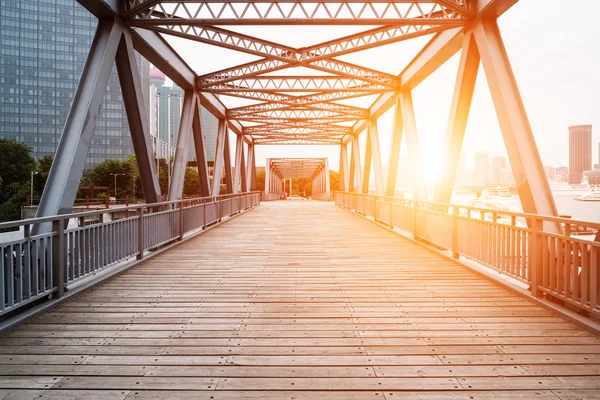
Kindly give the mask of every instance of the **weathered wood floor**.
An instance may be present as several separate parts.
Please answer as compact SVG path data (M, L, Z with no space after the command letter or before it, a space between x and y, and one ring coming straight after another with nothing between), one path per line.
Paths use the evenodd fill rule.
M267 203L136 268L41 317L0 340L0 399L227 399L488 399L493 398L554 399L600 398L600 339L459 266L329 203L290 201Z

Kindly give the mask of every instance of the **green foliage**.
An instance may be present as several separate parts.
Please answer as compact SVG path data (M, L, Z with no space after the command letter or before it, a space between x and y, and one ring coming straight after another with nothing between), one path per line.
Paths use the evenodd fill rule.
M195 168L186 168L184 180L183 194L187 197L200 197L200 186L199 175Z
M110 195L115 197L120 200L125 198L126 196L133 197L134 191L134 184L139 177L136 164L129 159L124 160L108 159L93 167L90 171L87 172L82 180L82 184L94 186L107 186L111 188ZM116 176L116 181L117 191L115 196L115 174L124 174Z
M169 195L168 194L169 184L169 167L168 163L166 159L159 159L159 172L158 170L159 178L159 185L161 189L161 193L165 196Z
M265 171L263 170L261 171L257 171L256 174L256 190L260 191L264 191L265 189Z
M329 170L330 184L330 192L334 192L339 190L339 173L335 171L331 170Z
M26 198L29 193L29 189L31 172L36 170L36 164L29 148L23 144L12 140L4 139L0 139L0 221L6 221L17 220L21 218L20 208L25 204Z
M47 155L38 161L37 173L34 177L34 199L39 199L41 196L50 172L51 167L54 157L51 155Z

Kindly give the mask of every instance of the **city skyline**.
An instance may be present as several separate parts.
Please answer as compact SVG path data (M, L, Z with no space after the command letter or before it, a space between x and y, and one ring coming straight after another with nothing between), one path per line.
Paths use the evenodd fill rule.
M544 165L568 165L568 127L572 125L591 124L600 127L600 99L600 80L596 79L596 72L600 66L600 54L589 49L600 48L600 26L594 22L595 11L600 11L600 3L590 0L579 1L578 8L565 8L563 1L549 0L546 7L537 7L536 2L517 2L499 21L500 27L542 160ZM458 54L417 87L413 93L418 129L421 141L428 143L430 155L424 154L424 159L436 164L440 160L458 62ZM490 157L506 155L490 93L485 80L485 75L481 69L478 77L466 133L464 150L470 153L483 149L490 153ZM176 50L184 54L185 59L199 75L231 65L254 61L255 57L199 43L191 43L183 39L169 37L168 41ZM396 75L427 40L425 37L340 57L342 60L378 69ZM333 146L258 146L257 151L257 164L264 165L264 158L280 154L299 157L321 156L330 158L332 170L338 168L339 150ZM277 40L298 47L326 40L342 32L350 34L355 31L350 27L312 27L304 33L301 28L289 26L285 33L278 31ZM387 159L393 116L393 110L379 118L379 134L383 158ZM271 40L277 29L268 26L240 27L236 31ZM240 102L223 96L222 101L229 107L240 106ZM593 139L594 147L600 140L600 129L595 129ZM307 69L297 68L297 74L309 73ZM364 153L365 134L361 134L362 149ZM561 21L560 30L554 25L557 20ZM406 156L404 143L401 156ZM582 14L579 7L588 11ZM598 162L594 153L594 163Z
M30 147L35 158L41 158L47 155L54 155L64 127L74 94L82 72L97 25L97 19L77 2L55 4L54 0L7 2L0 7L0 138L13 139ZM133 150L116 68L113 67L85 164L86 169L108 158L125 159ZM150 64L136 53L136 60L141 74L144 100L148 103L149 91L148 77ZM44 18L38 19L37 11L43 11Z

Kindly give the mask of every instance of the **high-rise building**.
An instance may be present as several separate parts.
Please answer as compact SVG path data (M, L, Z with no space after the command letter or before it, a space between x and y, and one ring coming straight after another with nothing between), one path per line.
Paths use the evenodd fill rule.
M486 151L480 151L475 153L474 163L475 167L475 180L476 186L481 187L487 186L490 181L490 171L489 156Z
M590 170L592 166L592 125L569 126L569 183L578 183L581 181L583 171Z
M75 1L39 0L2 0L0 7L0 138L14 139L31 147L33 156L39 158L49 154L53 155L60 139L76 88L88 54L97 25L97 19ZM116 69L113 68L86 162L86 169L108 158L125 159L133 150ZM149 86L147 82L149 64L138 55L136 57L147 99Z
M555 179L555 169L554 167L550 165L551 166L544 166L544 169L546 177L548 180L549 181L554 181Z
M167 158L167 153L173 156L177 142L184 95L184 90L177 86L165 86L166 79L165 75L154 67L150 72L150 108L151 134L156 142L157 141L162 149L159 153L158 157L163 158ZM218 119L215 117L203 107L201 107L202 127L205 144L206 157L209 162L213 162L216 150L216 140L218 125ZM189 150L188 161L196 160L195 150L192 135Z
M493 157L492 160L491 183L495 185L501 185L502 179L502 169L506 167L506 158L501 156Z

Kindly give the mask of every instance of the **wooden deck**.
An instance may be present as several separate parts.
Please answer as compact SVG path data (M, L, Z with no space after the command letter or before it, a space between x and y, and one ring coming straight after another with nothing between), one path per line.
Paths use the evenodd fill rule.
M45 315L0 340L0 399L217 399L479 399L502 398L539 399L600 399L600 339L459 266L330 203L290 201L267 203L137 267Z

